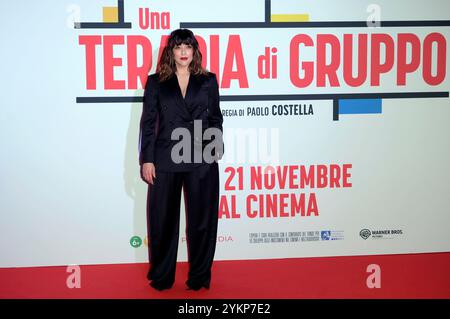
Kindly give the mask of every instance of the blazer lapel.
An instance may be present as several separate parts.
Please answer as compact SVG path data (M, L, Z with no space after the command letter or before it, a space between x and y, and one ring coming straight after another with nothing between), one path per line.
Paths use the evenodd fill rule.
M173 75L171 79L171 86L175 92L175 99L179 108L182 109L183 114L188 115L190 119L193 110L192 107L193 107L192 103L195 99L195 97L201 87L201 83L199 79L194 75L190 74L188 85L186 91L185 98L183 98L180 86L179 85L178 80L176 75Z
M171 78L167 81L170 87L170 91L173 92L173 97L176 103L175 103L177 107L180 111L180 113L183 117L190 120L191 116L188 109L187 108L186 103L182 96L181 90L178 81L177 77L174 73ZM187 93L186 91L186 95L187 97Z
M183 101L188 109L188 110L192 111L192 101L195 100L195 96L196 96L201 86L200 80L195 76L191 74L190 75L189 82L187 88L185 98ZM181 95L181 90L180 93Z

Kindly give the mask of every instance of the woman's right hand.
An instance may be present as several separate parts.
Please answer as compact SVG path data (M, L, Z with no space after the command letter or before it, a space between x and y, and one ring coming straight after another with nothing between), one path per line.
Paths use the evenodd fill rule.
M155 167L153 163L144 163L142 167L142 173L144 180L148 183L153 184L154 182L154 180L152 179L156 178Z

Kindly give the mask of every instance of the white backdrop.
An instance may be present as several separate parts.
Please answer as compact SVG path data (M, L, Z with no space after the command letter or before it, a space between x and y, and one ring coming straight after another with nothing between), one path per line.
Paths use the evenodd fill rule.
M0 129L1 135L0 267L144 262L148 260L146 214L147 185L140 179L138 161L138 138L143 83L129 81L129 62L133 55L132 35L149 39L152 59L139 45L136 54L137 66L146 65L154 73L162 36L181 26L190 28L206 45L206 68L218 74L224 115L225 155L221 163L221 205L216 260L388 254L450 251L449 208L450 116L448 42L450 38L450 23L432 26L423 20L450 20L450 3L446 1L377 1L378 7L371 6L371 1L271 1L272 24L247 26L237 25L194 25L193 22L265 22L265 1L124 1L124 23L131 23L131 28L115 28L114 24L101 26L109 17L102 7L117 7L117 1L18 1L1 3L1 86ZM323 164L329 169L333 164L342 169L347 166L346 188L341 175L339 187L297 187L301 177L287 174L285 187L266 185L260 189L251 189L250 167L287 167L311 169ZM356 77L357 35L368 34L368 78L358 88L347 85L343 78L344 34L353 34L354 73ZM304 88L295 87L291 75L304 76L295 66L294 60L317 62L317 52L324 52L326 65L336 61L339 86L332 87L327 77L325 86L317 86L317 68L312 83ZM393 38L392 69L381 75L379 87L371 84L372 34L385 34ZM416 35L420 45L417 69L406 76L406 86L397 85L399 33ZM306 19L311 22L365 22L370 17L378 17L383 21L414 21L409 25L372 28L349 23L345 28L339 25L297 24L282 28L272 27L278 14L307 14L286 19ZM277 76L266 80L259 77L258 56L263 55L266 47L276 48ZM139 19L139 7L165 16L168 29L143 29ZM425 38L435 32L442 41L430 44L431 77L443 76L436 85L427 83L423 74L427 61ZM345 110L345 101L340 102L338 112L332 101L342 99L341 93L371 93ZM303 114L272 115L273 106L296 104ZM339 47L334 53L329 45L321 51L316 40L326 34L334 35ZM185 218L183 206L178 259L186 261ZM124 81L124 89L105 89L104 74L112 71L114 79ZM303 195L308 213L291 215L294 200L301 202ZM290 42L298 33L312 38L311 48ZM87 66L96 71L96 89L89 89L86 78ZM277 216L268 215L266 199L276 202ZM90 54L80 39L99 41ZM96 28L74 28L74 22L96 22ZM387 98L383 93L415 93L401 98ZM115 60L108 58L108 41L119 42L111 49ZM375 105L364 111L362 107L369 96ZM413 62L411 47L407 47L406 63ZM87 97L99 97L98 102L84 103ZM385 62L386 49L382 46L381 63ZM95 52L95 67L87 60ZM293 55L296 47L300 48L299 57ZM115 97L123 97L126 101L116 102ZM431 92L440 92L441 97L432 96ZM105 60L117 65L110 68ZM269 115L255 115L267 110Z

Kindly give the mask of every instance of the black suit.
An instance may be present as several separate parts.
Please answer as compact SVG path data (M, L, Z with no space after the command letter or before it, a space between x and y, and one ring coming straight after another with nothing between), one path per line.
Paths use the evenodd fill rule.
M219 90L215 73L197 76L190 75L185 97L183 98L176 75L160 83L158 73L149 76L146 85L144 97L144 105L141 124L142 129L141 140L141 163L154 162L157 171L175 172L180 171L188 171L205 163L202 156L196 156L202 158L202 163L195 163L195 153L201 154L205 146L209 141L202 141L201 136L194 136L194 120L201 121L202 132L211 127L218 128L221 132L223 119L219 103ZM175 163L171 156L172 147L179 142L170 138L173 130L180 127L188 129L191 133L192 141L191 163ZM219 160L223 155L223 142L221 153L217 154Z
M174 284L179 236L179 222L181 191L183 186L186 212L188 255L190 266L187 285L193 289L209 288L211 277L211 269L215 251L218 220L219 192L219 173L217 160L223 155L223 142L221 134L215 136L222 147L214 154L216 160L211 163L206 162L202 159L200 163L194 163L195 154L199 155L210 141L202 142L201 136L194 136L194 120L201 120L203 132L209 127L214 127L222 131L223 120L219 104L219 90L215 73L197 76L190 75L185 97L183 99L176 75L163 82L159 82L159 74L153 74L149 76L145 87L144 102L141 124L141 163L153 162L156 170L156 177L153 185L149 183L149 198L148 202L151 267L147 277L152 281L151 285L157 289L169 288ZM192 150L190 163L176 163L171 158L172 147L179 142L171 139L172 131L178 127L186 128L191 134Z

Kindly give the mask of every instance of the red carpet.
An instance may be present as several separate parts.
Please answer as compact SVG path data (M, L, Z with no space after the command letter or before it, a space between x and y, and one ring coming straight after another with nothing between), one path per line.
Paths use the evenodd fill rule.
M146 278L148 264L131 264L91 265L81 266L81 287L69 289L66 285L66 280L70 273L66 272L66 267L0 268L0 298L122 298L189 299L194 298L211 299L292 299L315 298L323 299L336 298L407 298L450 298L450 253L423 254L389 255L345 257L309 258L264 260L228 261L215 261L213 268L213 275L210 290L187 291L185 284L188 268L188 263L178 263L176 281L172 289L159 292L150 287ZM381 288L368 288L365 281L371 273L365 271L370 264L378 264L381 269Z

